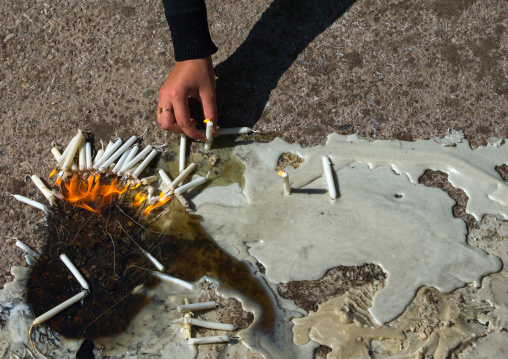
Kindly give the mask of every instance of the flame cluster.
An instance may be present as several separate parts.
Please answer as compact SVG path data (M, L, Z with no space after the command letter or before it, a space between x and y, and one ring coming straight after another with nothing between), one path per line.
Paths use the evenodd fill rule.
M118 178L114 178L111 183L101 184L101 178L100 174L94 175L90 175L85 181L75 173L71 178L69 182L64 182L64 185L62 189L62 194L65 200L75 206L81 207L93 212L99 213L108 207L119 194L123 194L129 187L129 183L122 187L117 186Z

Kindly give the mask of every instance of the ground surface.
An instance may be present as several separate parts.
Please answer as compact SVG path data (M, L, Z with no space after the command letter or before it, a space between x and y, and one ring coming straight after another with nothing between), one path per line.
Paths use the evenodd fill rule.
M219 119L224 124L248 124L259 130L279 132L284 139L308 145L323 144L329 132L354 133L379 139L425 139L445 135L449 129L462 130L474 146L483 145L490 136L508 137L508 1L440 0L422 2L361 0L335 2L298 0L222 1L207 1L211 34L220 50L214 57L218 77ZM54 163L50 151L52 141L62 146L68 143L78 127L106 140L115 135L123 137L142 134L147 126L146 143L163 143L172 137L158 128L155 113L159 89L173 64L170 37L160 0L128 1L48 1L22 2L0 0L0 180L2 192L19 193L36 199L41 197L30 181L24 180L26 174L49 174ZM5 196L0 196L0 285L11 279L9 267L24 264L21 254L14 246L14 236L39 249L44 239L39 235L43 215ZM442 182L442 177L429 174L424 181Z

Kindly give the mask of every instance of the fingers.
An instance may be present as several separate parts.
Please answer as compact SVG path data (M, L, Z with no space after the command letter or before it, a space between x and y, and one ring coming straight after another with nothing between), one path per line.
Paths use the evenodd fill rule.
M209 119L214 123L213 130L213 136L216 137L218 136L217 123L218 118L216 101L214 91L200 91L200 97L202 105L204 115L205 119Z
M176 118L176 122L180 129L189 137L199 140L204 141L206 140L205 135L195 128L195 121L190 118L189 110L187 103L187 96L181 94L177 94L172 97L174 109L174 115Z

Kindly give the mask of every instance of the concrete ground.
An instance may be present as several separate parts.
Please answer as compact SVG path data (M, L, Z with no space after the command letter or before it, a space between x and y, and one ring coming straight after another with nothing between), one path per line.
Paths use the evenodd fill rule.
M257 130L279 132L285 140L310 145L323 144L330 132L353 133L378 139L426 139L445 135L449 129L462 130L474 146L485 145L489 136L508 138L508 1L446 0L420 1L389 0L329 1L291 0L225 1L211 0L207 2L212 37L220 50L213 58L218 78L219 123L223 125L251 125ZM55 163L50 151L52 141L64 147L79 128L106 140L111 136L140 135L148 128L144 143L162 144L173 136L158 128L155 114L159 89L174 63L170 38L161 2L157 0L129 1L43 1L27 2L0 0L0 181L4 192L41 198L31 182L24 179L27 174L47 175ZM39 249L42 244L42 214L17 204L11 197L1 195L0 200L0 285L10 280L9 267L23 264L22 255L14 248L15 236Z

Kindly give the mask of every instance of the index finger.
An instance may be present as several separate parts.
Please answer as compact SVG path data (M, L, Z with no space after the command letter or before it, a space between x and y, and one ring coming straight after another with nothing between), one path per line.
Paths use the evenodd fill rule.
M183 132L189 137L199 140L204 141L206 140L205 135L196 129L190 118L189 110L185 98L179 97L180 98L173 100L174 112L178 125Z

